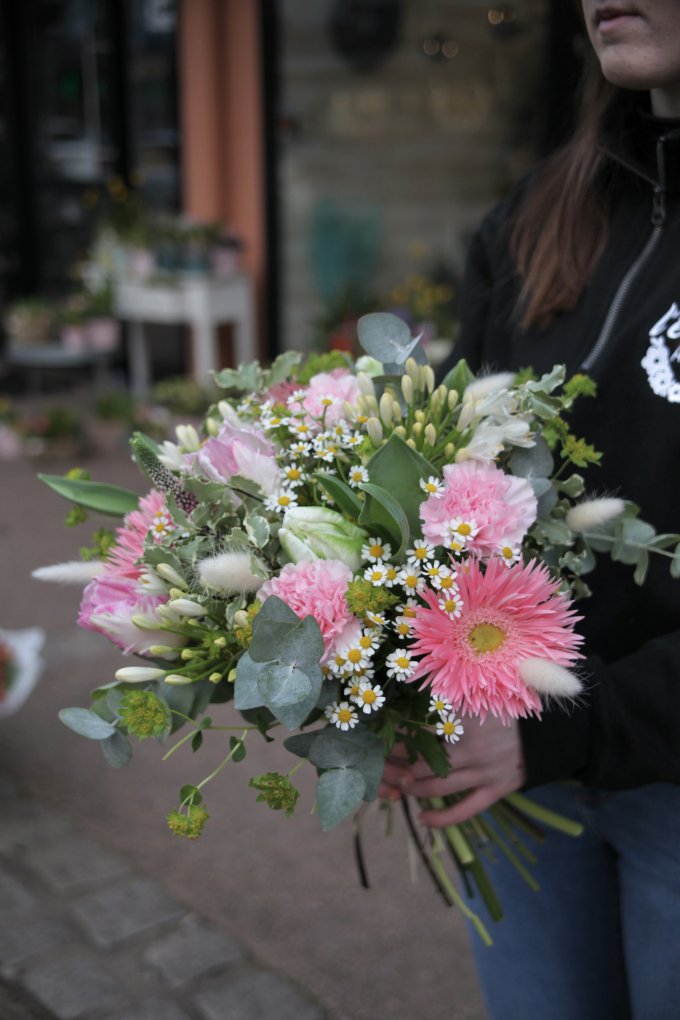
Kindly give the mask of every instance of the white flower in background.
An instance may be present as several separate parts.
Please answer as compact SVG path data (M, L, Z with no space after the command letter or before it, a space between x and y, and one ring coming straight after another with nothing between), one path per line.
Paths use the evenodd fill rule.
M356 488L361 484L369 481L369 477L367 469L360 464L349 469L348 474L348 480L349 484L352 488Z
M447 592L442 598L438 600L438 606L449 618L454 619L460 616L463 606L463 602L457 592Z
M19 630L0 630L0 718L8 717L17 711L24 703L36 685L45 664L40 654L45 642L45 632L40 628L26 628Z
M424 588L425 580L418 565L413 563L407 563L398 575L397 582L402 587L410 594L415 594Z
M196 428L190 424L181 424L176 426L175 430L179 446L183 452L196 452L200 449L201 441Z
M380 561L377 561L367 568L364 572L363 578L369 581L374 587L379 587L384 585L387 577L387 566Z
M276 493L272 494L265 500L264 504L265 508L283 514L287 511L297 506L297 497L293 489L284 489Z
M579 533L594 529L620 516L625 511L625 504L622 499L609 497L587 500L573 506L566 514L565 522L571 530Z
M516 417L509 417L502 423L496 423L492 420L486 418L478 424L468 443L460 453L464 453L464 459L488 462L494 461L506 445L520 446L527 448L535 445L535 441L528 422Z
M414 541L413 548L407 550L407 560L423 563L429 561L434 556L434 546L428 542L421 540Z
M291 462L282 469L284 479L288 487L295 488L302 486L306 480L306 475L296 462Z
M359 378L358 373L362 374L369 377L381 376L384 372L384 367L382 363L376 359L368 355L362 355L356 361L355 366L357 373L357 378Z
M303 457L307 455L311 452L312 448L310 442L301 441L297 441L289 446L289 452L295 457Z
M441 567L437 576L432 578L431 582L433 587L437 590L444 592L458 592L457 575L455 570L445 567Z
M158 458L164 466L171 470L186 473L187 469L187 465L180 447L176 444L166 439L159 445L157 453Z
M83 586L87 585L93 578L104 572L106 564L101 560L86 561L69 561L38 568L32 572L31 576L38 580L63 584L73 584Z
M521 546L517 544L513 544L503 539L502 538L498 554L505 563L506 565L510 566L519 561L521 554Z
M509 372L501 372L480 377L468 385L463 394L463 401L481 401L491 395L497 396L500 391L506 392L513 382L516 374Z

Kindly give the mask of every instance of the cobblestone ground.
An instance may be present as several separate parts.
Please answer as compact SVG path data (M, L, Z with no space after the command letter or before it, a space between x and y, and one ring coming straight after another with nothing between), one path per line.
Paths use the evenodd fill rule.
M423 877L414 885L405 836L398 824L388 840L378 810L367 814L365 843L372 890L360 890L353 861L351 824L324 835L312 815L313 777L300 770L301 807L292 821L267 810L247 787L248 776L289 765L287 754L261 741L249 745L246 761L226 771L205 790L211 818L201 840L191 843L172 837L163 821L182 783L199 781L225 755L216 733L198 757L181 751L165 763L151 740L136 748L133 763L121 772L107 767L95 743L77 737L58 724L58 708L88 703L88 691L111 678L121 659L107 642L75 629L79 592L32 582L29 571L40 565L73 558L93 528L63 529L65 505L35 481L36 464L0 464L0 560L3 566L0 627L43 626L47 632L46 671L31 699L15 716L0 723L0 1020L379 1020L485 1020L461 917L443 908ZM86 463L94 477L139 489L139 476L123 449ZM62 474L72 462L40 464L39 470Z

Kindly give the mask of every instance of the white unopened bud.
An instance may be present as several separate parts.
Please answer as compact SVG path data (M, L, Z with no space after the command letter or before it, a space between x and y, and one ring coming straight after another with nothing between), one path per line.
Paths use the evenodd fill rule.
M161 678L165 675L165 671L159 668L132 666L134 667L124 667L117 670L115 674L115 678L121 681L133 683L151 682Z
M425 386L429 394L432 394L435 384L435 373L430 365L421 366L422 375Z
M436 429L432 423L428 423L425 428L424 435L426 443L431 446L435 445L437 437L437 433Z
M406 428L402 425L398 425L393 431L402 438L406 438Z
M571 530L579 533L594 529L620 516L625 511L625 504L623 500L613 497L588 500L575 505L566 513L565 522Z
M401 379L401 387L404 398L407 404L411 404L414 396L414 387L412 378L408 375L403 375Z
M197 618L205 616L208 611L204 606L185 598L178 598L167 603L167 608L174 614L181 616L193 617Z
M205 426L206 430L211 437L215 437L220 433L221 424L218 420L212 417L208 417L205 422Z
M455 451L455 447L453 443L450 442L445 445L444 452L445 457L449 462L453 458Z
M563 666L549 660L537 658L521 661L518 666L519 674L525 684L541 694L558 697L576 697L582 689L582 684L578 677Z
M418 387L420 380L419 367L415 359L411 356L409 356L406 361L404 366L405 370L415 387Z
M164 679L165 683L174 686L180 686L192 684L194 682L192 678L181 674L167 674Z
M374 446L380 446L383 440L383 430L379 420L375 417L370 417L366 424L366 430L369 437Z
M188 586L185 580L170 564L164 563L159 563L155 568L156 572L161 578L179 589L186 591Z
M387 391L382 394L379 404L379 408L380 418L384 425L388 427L391 425L393 414L393 403L394 403L392 395Z
M250 617L248 613L244 610L238 610L234 615L234 623L237 627L242 628L247 627L250 621Z
M423 423L417 420L412 427L412 434L415 436L420 436L423 432Z
M369 396L375 397L375 387L373 381L370 376L369 376L363 372L359 372L356 377L358 386L361 394Z
M417 449L416 443L413 438L407 438L406 443L409 447L413 449Z
M449 411L452 412L457 405L459 396L458 392L454 388L448 391L447 403Z

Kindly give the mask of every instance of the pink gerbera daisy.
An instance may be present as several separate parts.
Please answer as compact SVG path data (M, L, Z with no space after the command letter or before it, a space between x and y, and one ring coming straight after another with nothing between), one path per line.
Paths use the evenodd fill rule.
M567 596L558 591L558 586L544 566L534 561L526 565L518 563L508 567L498 559L493 559L484 572L475 560L457 574L462 606L460 616L453 618L439 607L440 594L429 589L421 594L428 607L420 609L412 622L414 638L410 651L422 657L407 682L426 676L423 686L430 685L432 693L449 701L454 711L485 718L488 712L505 720L540 713L541 703L536 691L524 682L521 675L524 662L544 661L547 670L571 666L581 656L577 650L583 638L572 630L578 619Z
M142 571L138 563L144 552L145 541L160 517L170 520L166 505L164 493L152 490L140 499L138 509L127 514L124 519L123 526L116 530L116 541L109 554L107 561L107 574L115 573L119 576L137 578Z
M472 460L444 466L444 491L431 494L419 507L425 539L435 545L447 545L451 537L450 527L453 523L467 525L466 532L470 537L465 543L465 549L486 558L498 550L501 544L519 544L536 519L537 501L530 483L525 479L507 474L494 465Z

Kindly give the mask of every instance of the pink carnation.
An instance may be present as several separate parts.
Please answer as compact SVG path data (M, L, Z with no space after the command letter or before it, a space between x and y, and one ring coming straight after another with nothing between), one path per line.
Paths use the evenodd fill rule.
M537 501L530 483L525 479L507 474L494 465L472 460L444 466L444 492L430 496L421 503L420 509L424 538L436 545L446 545L449 538L448 524L453 520L473 522L478 530L476 536L467 540L466 549L484 558L498 551L501 545L519 545L537 516Z
M171 645L184 643L180 636L160 630L161 622L156 613L157 607L167 601L167 596L154 596L142 594L135 580L121 575L105 574L94 578L84 590L78 621L80 627L104 634L126 654L149 654L151 646L159 644ZM132 621L133 616L144 616L149 624L158 624L159 630L140 629Z
M579 618L545 567L534 561L526 565L520 563L507 567L497 558L491 560L484 573L477 561L471 560L458 574L461 615L453 619L438 606L441 594L428 590L422 594L427 608L420 608L413 622L413 652L423 656L408 681L424 677L434 693L450 701L454 710L484 719L489 712L505 720L540 713L541 705L538 694L524 683L519 672L519 665L527 659L543 659L568 668L581 656L577 650L583 639L572 629Z
M186 460L204 476L213 481L227 483L235 475L241 475L258 483L266 494L270 494L275 491L281 481L281 472L275 460L276 448L260 431L249 426L238 427L230 423L225 423L216 437L207 440L198 452L186 455Z
M141 497L138 509L127 514L121 527L117 529L115 546L111 549L107 562L107 574L114 573L120 576L136 578L142 573L138 563L143 554L145 542L152 527L156 522L158 514L167 512L164 494L152 489L146 496Z
M316 374L310 380L304 396L300 402L301 406L311 417L318 419L325 413L325 425L332 426L346 418L344 407L345 402L355 405L360 395L360 391L356 377L347 369L337 368L329 372ZM328 397L332 398L332 403L329 407L321 401Z
M281 599L300 617L313 616L319 626L324 642L324 655L321 662L326 661L338 644L342 643L348 634L355 633L357 619L350 611L347 605L345 594L353 575L349 567L338 560L326 559L285 565L278 576L265 581L259 590L258 598L261 602L272 595Z

